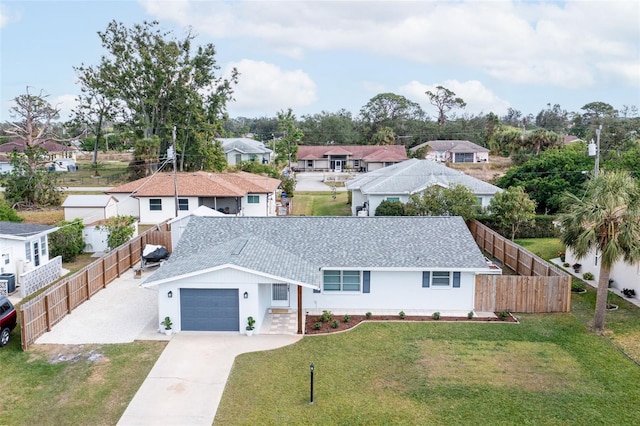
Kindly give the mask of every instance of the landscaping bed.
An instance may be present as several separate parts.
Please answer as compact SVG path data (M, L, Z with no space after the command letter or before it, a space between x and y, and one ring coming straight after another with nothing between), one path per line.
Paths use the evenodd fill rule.
M402 318L398 315L333 315L324 317L321 315L307 315L305 323L305 335L334 333L351 329L363 322L370 321L380 321L397 322L401 321L410 322L504 322L518 323L517 319L510 313L504 313L496 312L496 317L492 318L483 318L475 316L471 318L456 316L440 316L436 319L436 315L414 316L405 316Z

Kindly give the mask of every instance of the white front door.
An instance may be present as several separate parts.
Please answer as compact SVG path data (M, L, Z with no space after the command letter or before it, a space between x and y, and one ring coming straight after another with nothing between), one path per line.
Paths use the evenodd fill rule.
M342 170L342 161L340 160L336 160L335 163L335 169L333 169L337 172L341 172Z
M289 300L289 284L276 284L275 282L272 286L272 307L290 307Z

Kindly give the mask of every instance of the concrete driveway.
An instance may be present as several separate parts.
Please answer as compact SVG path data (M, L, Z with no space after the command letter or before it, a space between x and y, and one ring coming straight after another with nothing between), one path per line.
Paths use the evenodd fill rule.
M157 317L157 290L139 288L139 285L152 271L144 271L142 279L135 279L133 269L130 269L77 308L70 314L66 316L48 332L36 340L36 344L58 344L127 343L136 340L157 340L168 339L163 334L157 333L159 323Z
M325 178L330 178L335 174L330 172L300 172L295 174L296 181L297 181L295 190L304 192L309 191L313 191L328 192L332 191L332 187L324 183ZM346 187L337 187L335 191L346 191Z
M235 333L193 332L183 332L174 335L120 419L117 425L211 425L213 421L232 366L237 355L243 353L272 349L292 344L301 339L299 335L256 335L249 337Z

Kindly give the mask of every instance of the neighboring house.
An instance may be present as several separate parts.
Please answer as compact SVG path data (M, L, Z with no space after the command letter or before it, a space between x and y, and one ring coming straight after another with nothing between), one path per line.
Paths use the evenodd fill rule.
M60 228L50 226L9 222L0 222L0 271L4 276L8 275L12 275L14 284L19 282L21 274L46 266L50 262L49 253L48 234L54 232ZM52 275L50 280L59 278L61 271L58 267L57 274Z
M113 196L107 195L68 195L62 205L64 212L64 220L71 221L77 218L82 218L85 225L109 218L118 215L117 205L117 201Z
M410 151L414 153L420 149L428 146L424 158L435 161L441 162L464 163L470 163L489 162L489 150L469 141L463 140L436 140L426 142L410 148Z
M263 142L257 141L253 139L245 138L216 138L215 140L221 142L227 161L228 165L235 165L245 161L256 161L265 164L270 163L273 151L265 146Z
M245 328L248 315L256 319L259 331L265 316L272 308L298 312L298 327L302 331L302 312L322 310L350 312L387 310L393 312L421 310L470 312L475 308L475 275L493 272L461 217L297 217L275 218L243 217L192 217L171 257L140 286L158 289L158 318L170 317L176 331L201 330L237 332Z
M39 146L48 152L48 159L52 161L61 160L65 161L65 165L72 164L75 166L76 155L78 151L74 146L66 146L53 141L48 140L40 143ZM26 145L25 141L21 139L17 139L0 145L0 153L7 155L15 150L18 152L23 153Z
M379 170L359 176L352 180L346 182L345 186L352 194L352 215L374 216L376 209L382 201L399 201L405 204L409 199L410 195L422 192L429 186L436 185L446 188L459 184L463 185L472 191L477 197L482 207L486 209L495 193L502 191L500 188L434 161L426 160L410 159L410 160Z
M572 135L566 135L563 137L563 141L564 145L567 145L576 142L584 142L584 140L576 136Z
M160 173L112 188L106 192L118 199L118 215L131 215L138 218L141 224L157 224L178 216L182 212L190 212L204 205L225 214L243 216L269 216L276 215L276 190L282 181L276 179L244 172L228 173L193 172L195 173Z
M611 286L621 291L626 288L635 290L636 294L640 296L640 262L631 265L622 261L618 261L613 266L610 273L610 279L613 280ZM583 258L578 260L569 247L566 250L565 261L571 265L578 263L582 265L578 275L582 276L586 272L591 272L594 276L593 284L597 287L599 279L601 257L599 252L592 251Z
M399 145L364 145L342 146L334 145L312 146L300 145L298 149L296 170L301 171L334 171L338 172L345 171L367 172L383 168L407 160L405 148Z
M13 169L13 167L10 163L9 158L5 155L0 155L0 174L6 173L10 173Z

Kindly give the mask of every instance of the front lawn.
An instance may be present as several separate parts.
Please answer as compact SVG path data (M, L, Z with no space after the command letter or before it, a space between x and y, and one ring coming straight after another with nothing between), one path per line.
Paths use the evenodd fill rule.
M347 204L348 198L348 193L343 191L335 193L335 200L332 192L296 192L293 201L293 210L292 215L297 216L351 216L351 207Z
M136 342L128 344L98 345L34 345L28 353L21 351L19 329L12 332L12 340L8 346L0 349L0 387L3 391L3 400L0 406L0 425L112 425L116 424L164 348L167 342Z
M497 323L366 323L351 331L335 335L306 337L295 345L271 351L241 355L237 358L216 416L215 424L573 424L640 424L640 388L636 385L640 379L640 368L610 345L607 340L590 333L573 314L547 314L543 315L521 315L521 325ZM309 404L309 363L315 363L314 404Z

